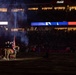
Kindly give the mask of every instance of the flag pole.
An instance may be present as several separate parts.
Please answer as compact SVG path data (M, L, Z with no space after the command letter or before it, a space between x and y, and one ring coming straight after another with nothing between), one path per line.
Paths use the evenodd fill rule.
M15 30L17 26L17 24L16 26L17 22L17 12L15 10L14 15L14 19L15 17L14 22L14 28ZM14 40L13 38L14 45L14 49L16 46L16 31L14 30Z
M14 34L12 47L14 51L15 55L15 59L16 57L16 48L15 50L16 46L16 34L15 30L14 30ZM14 12L14 18L15 16L14 23L14 29L16 28L17 20L17 14L18 13Z
M16 43L16 31L14 30L14 33L13 42L12 46L15 51ZM16 26L17 22L17 12L13 12L14 14L14 28L15 30L17 26L17 24Z

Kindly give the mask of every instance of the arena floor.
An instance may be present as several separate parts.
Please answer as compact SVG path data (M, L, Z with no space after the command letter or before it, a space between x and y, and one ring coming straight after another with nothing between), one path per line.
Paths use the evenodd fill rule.
M48 75L46 74L53 75L63 75L67 74L72 75L76 75L76 53L52 53L48 58L38 57L31 57L21 58L11 59L7 60L3 59L0 60L0 75L30 75L28 74L32 75L30 74L35 75L44 75L42 74Z

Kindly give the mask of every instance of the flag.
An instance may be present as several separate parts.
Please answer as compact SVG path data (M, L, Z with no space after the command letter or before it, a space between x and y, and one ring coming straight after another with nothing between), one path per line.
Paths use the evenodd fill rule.
M12 45L12 47L14 50L16 45L15 40L15 35L14 37Z

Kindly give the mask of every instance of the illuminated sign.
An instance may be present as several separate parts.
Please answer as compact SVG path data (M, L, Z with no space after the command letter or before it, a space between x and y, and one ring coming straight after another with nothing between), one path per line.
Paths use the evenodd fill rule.
M33 22L32 21L31 26L69 26L74 25L75 26L76 25L76 21L72 22L68 21L70 22L64 21L62 22Z
M50 22L46 22L46 25L52 25L52 23Z
M8 22L6 21L0 21L0 25L8 25Z
M64 1L62 0L60 1L55 2L57 3L64 3Z
M68 25L68 22L64 21L65 22L58 22L59 25Z
M46 22L33 22L32 21L31 26L45 26L46 24ZM47 25L48 25L48 24L47 23Z
M60 26L64 25L64 26L69 24L67 23L69 22L63 21L65 22L33 22L32 21L31 26L59 26L62 25Z
M68 22L68 25L76 25L76 22Z
M68 22L46 22L46 25L68 25Z

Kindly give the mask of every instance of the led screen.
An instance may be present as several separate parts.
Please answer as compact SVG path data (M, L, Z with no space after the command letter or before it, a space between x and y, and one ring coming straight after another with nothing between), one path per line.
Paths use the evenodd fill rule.
M62 26L68 25L68 22L33 22L32 21L31 26L61 26L64 25Z
M46 22L33 22L32 21L31 26L45 26L46 24Z

